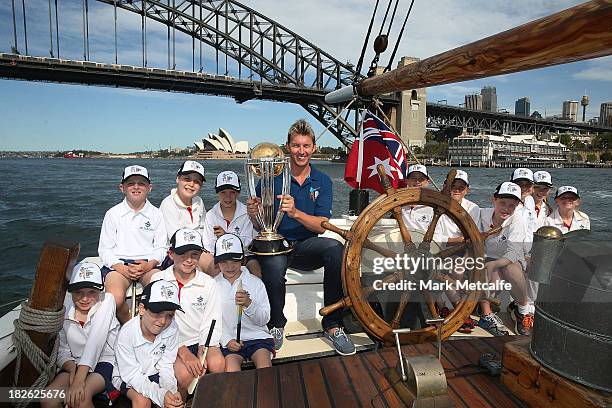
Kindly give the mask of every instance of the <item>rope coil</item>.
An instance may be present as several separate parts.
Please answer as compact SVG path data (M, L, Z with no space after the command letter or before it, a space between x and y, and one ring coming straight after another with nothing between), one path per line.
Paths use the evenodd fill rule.
M12 337L12 341L16 351L16 364L14 378L15 385L17 383L20 371L21 359L22 353L25 354L39 374L39 376L31 386L33 388L41 388L45 387L55 374L57 357L59 346L59 335L55 338L51 354L49 356L35 344L31 340L26 331L33 331L41 333L49 333L56 334L61 330L64 320L65 308L55 312L34 309L30 307L28 300L21 303L21 310L19 318L13 321L15 329ZM22 400L14 406L19 407L27 407L31 402L31 400Z

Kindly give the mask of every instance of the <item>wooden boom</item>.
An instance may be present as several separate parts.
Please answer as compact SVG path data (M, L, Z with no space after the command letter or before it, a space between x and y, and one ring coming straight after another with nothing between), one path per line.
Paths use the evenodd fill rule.
M594 0L460 47L364 80L357 85L357 95L362 96L371 96L411 89L457 82L539 68L606 56L612 54L612 0Z

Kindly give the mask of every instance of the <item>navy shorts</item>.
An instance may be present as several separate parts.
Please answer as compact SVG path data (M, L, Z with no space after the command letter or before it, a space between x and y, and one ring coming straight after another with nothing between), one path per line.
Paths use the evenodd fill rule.
M244 346L237 352L230 351L229 349L222 347L221 350L224 357L231 354L237 354L241 356L244 360L250 359L253 354L258 350L263 348L275 354L274 341L271 337L266 339L259 339L244 341Z
M94 369L93 372L98 374L102 376L104 380L105 384L105 391L95 395L94 398L108 401L116 390L112 383L112 376L114 367L111 363L107 362L99 362ZM60 372L68 372L62 369Z
M120 394L127 397L127 394L128 390L132 387L128 387L126 383L122 381L120 388ZM159 384L159 373L147 377L152 382Z
M102 276L102 280L104 283L106 276L114 269L111 269L105 266L102 266L101 271Z

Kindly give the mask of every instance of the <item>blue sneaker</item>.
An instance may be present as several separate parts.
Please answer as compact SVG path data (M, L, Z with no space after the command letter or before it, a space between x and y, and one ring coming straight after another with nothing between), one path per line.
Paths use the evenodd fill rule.
M331 341L332 345L338 354L346 356L348 355L352 355L356 353L356 349L353 343L344 332L343 328L336 327L331 335L326 331L324 331L324 335L327 339Z

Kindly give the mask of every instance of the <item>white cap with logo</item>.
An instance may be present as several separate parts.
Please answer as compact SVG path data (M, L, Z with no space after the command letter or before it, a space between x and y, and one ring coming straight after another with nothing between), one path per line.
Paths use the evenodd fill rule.
M534 183L537 185L544 185L548 187L552 187L553 186L552 182L552 178L550 173L546 171L537 171L533 173Z
M201 164L195 161L188 160L183 163L180 168L177 174L177 176L179 176L183 174L192 173L196 173L201 175L203 179L203 181L205 181L204 168Z
M215 244L214 262L217 263L227 260L237 261L241 261L244 257L244 252L243 245L241 239L237 236L233 234L227 233L218 238Z
M84 288L91 288L99 290L103 290L104 288L101 271L99 266L90 262L81 262L74 266L67 290L71 292Z
M416 164L409 166L408 170L407 175L409 175L414 172L419 172L426 176L428 178L429 178L426 166L419 164Z
M510 181L515 182L521 180L525 180L533 182L534 180L533 173L530 169L526 168L516 168L513 173Z
M516 184L512 182L502 182L496 189L494 196L497 198L512 198L516 199L522 203L521 196L521 188Z
M157 280L147 285L143 290L140 301L146 309L150 310L155 313L159 313L165 311L182 310L180 303L178 294L179 290L175 284L164 280Z
M137 165L133 165L126 167L123 172L122 179L122 183L124 183L129 176L134 176L136 175L144 177L150 182L148 171L145 167Z
M170 250L177 254L181 255L190 250L195 250L202 251L203 247L203 242L201 234L197 231L192 229L184 228L180 229L174 233L170 240Z
M237 174L233 171L224 171L219 173L216 179L215 190L218 194L221 191L228 189L231 189L239 192L241 189L239 178Z
M571 193L575 194L579 199L580 197L578 191L575 187L571 186L562 186L557 189L557 191L555 195L555 199L563 194L567 193Z
M455 181L456 179L463 180L469 187L469 180L467 172L466 172L462 170L456 170Z

